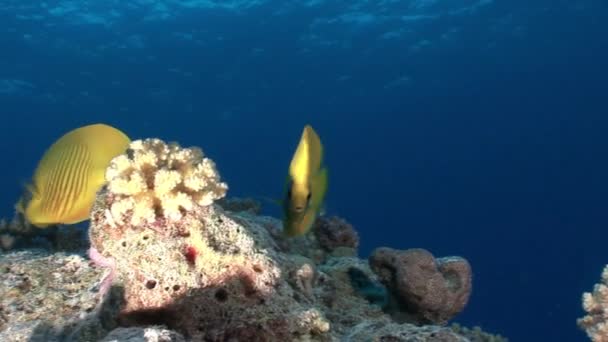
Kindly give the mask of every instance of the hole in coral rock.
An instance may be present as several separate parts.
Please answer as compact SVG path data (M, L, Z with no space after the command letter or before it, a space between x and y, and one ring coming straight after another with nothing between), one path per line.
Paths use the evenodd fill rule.
M228 298L228 292L224 289L218 289L215 294L215 298L219 301L221 302L225 302Z
M173 288L174 291L179 291L180 289L180 285L174 285Z
M150 289L154 289L157 283L155 280L148 280L146 283L146 288Z
M148 240L149 237L146 235L144 235L143 238L143 240Z
M217 222L221 224L222 222L223 224L223 219L219 218L218 218Z
M124 247L127 247L127 245L126 241L123 241L121 245Z
M165 291L169 291L169 287L165 287L164 289Z
M259 265L255 265L254 264L253 269L256 273L262 273L263 271L263 270Z

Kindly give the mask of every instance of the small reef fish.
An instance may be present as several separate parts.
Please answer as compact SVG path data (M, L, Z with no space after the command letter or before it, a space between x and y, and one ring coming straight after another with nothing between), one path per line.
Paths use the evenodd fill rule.
M284 221L283 219L284 232L286 236L291 237L302 235L309 231L315 220L320 213L327 189L328 183L328 176L327 169L322 166L323 156L323 147L319 137L310 125L306 125L304 129L299 143L291 161L289 168L286 194L283 203Z
M116 128L103 124L92 124L75 129L65 134L59 139L45 152L36 169L31 184L26 185L26 192L16 205L17 211L21 212L29 222L40 228L58 224L74 224L88 219L97 192L105 182L105 171L113 158L125 152L130 142L129 137Z

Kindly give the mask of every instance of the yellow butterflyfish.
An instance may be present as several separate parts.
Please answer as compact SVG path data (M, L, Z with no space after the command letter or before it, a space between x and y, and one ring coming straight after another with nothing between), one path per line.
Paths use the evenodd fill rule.
M74 224L88 219L97 192L105 182L105 171L113 158L125 152L130 142L129 137L116 128L103 124L92 124L75 129L65 134L53 144L44 154L37 167L33 176L32 183L26 186L26 198L22 198L16 206L17 210L21 212L29 222L38 227L44 227L57 224Z
M284 218L283 222L285 234L290 237L304 234L309 231L320 211L326 194L328 183L328 178L327 169L322 165L323 157L323 147L319 137L310 125L306 125L304 129L299 143L289 166L287 192L283 204Z

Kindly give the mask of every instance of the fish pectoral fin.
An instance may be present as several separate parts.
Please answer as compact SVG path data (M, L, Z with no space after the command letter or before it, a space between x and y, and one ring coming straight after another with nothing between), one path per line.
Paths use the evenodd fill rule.
M290 237L294 237L302 235L308 232L311 228L317 216L316 210L309 208L301 217L297 222L289 221L284 230L285 236Z
M263 196L259 197L257 197L261 200L272 204L281 207L283 206L284 201L279 199Z
M311 183L312 194L310 202L310 206L318 211L321 207L323 203L327 191L328 185L328 173L327 168L323 168L312 178Z

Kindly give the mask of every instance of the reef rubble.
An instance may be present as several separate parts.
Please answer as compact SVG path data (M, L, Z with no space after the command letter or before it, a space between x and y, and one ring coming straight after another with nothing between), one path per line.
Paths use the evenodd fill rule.
M126 154L115 159L106 174L107 185L99 192L91 215L88 250L81 248L66 252L31 249L8 250L0 256L0 341L366 341L507 341L501 336L447 324L466 306L471 290L471 267L462 257L436 258L429 252L421 249L400 251L386 248L377 249L368 260L358 257L359 236L351 224L340 217L319 217L308 235L288 239L282 232L282 222L276 218L260 215L260 204L250 199L224 199L227 185L221 181L214 164L200 150L148 139L134 142Z

